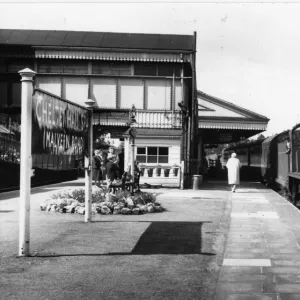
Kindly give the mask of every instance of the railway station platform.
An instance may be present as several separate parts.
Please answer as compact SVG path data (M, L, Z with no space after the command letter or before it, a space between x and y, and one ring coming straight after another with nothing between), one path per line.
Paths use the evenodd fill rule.
M223 261L221 266L217 290L216 300L293 300L300 299L300 213L298 209L285 199L273 191L260 184L242 184L238 190L230 195L231 208L230 223Z
M142 189L157 193L158 200L167 210L162 213L139 215L93 215L93 223L83 223L83 216L39 211L39 204L52 193L63 189L84 187L84 180L76 180L32 189L31 206L31 258L17 258L18 240L18 191L0 194L0 280L1 292L0 299L49 299L106 299L201 300L295 300L300 298L300 213L297 208L272 190L258 183L243 182L233 194L225 181L205 181L199 190L157 189Z

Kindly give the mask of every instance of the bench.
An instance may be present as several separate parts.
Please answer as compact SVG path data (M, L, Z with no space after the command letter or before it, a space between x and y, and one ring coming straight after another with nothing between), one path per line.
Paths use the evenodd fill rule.
M139 191L140 190L139 188L140 174L136 175L135 178L134 182L128 180L129 177L127 172L124 172L122 176L121 181L120 183L112 183L108 186L109 192L113 192L115 195L116 191L122 190L126 190L132 193L135 191Z

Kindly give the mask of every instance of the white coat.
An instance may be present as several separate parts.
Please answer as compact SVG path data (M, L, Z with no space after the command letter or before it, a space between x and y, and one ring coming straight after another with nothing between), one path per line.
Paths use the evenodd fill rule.
M241 165L239 159L235 158L236 157L231 157L228 161L226 165L226 166L228 170L228 184L240 184L240 171Z

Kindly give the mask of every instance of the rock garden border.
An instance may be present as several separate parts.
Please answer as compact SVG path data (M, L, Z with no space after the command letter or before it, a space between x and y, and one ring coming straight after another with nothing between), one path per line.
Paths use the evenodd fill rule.
M92 186L92 214L96 214L98 213L104 215L116 214L129 215L138 215L148 213L153 213L166 211L160 203L156 202L157 194L149 192L138 192L133 195L127 191L117 191L115 195L109 192L106 187L102 187ZM82 187L78 189L71 189L60 191L49 196L50 197L40 204L41 211L77 214L84 215L85 213L85 191Z

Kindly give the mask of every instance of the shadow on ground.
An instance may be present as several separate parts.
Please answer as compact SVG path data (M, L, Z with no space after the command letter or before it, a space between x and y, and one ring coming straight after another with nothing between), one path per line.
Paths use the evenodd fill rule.
M202 229L203 223L209 223L207 222L152 222L141 236L131 252L112 252L101 254L58 254L54 253L50 254L46 254L40 253L33 256L38 257L50 257L73 256L92 256L135 255L189 255L194 254L212 256L217 254L202 252Z

